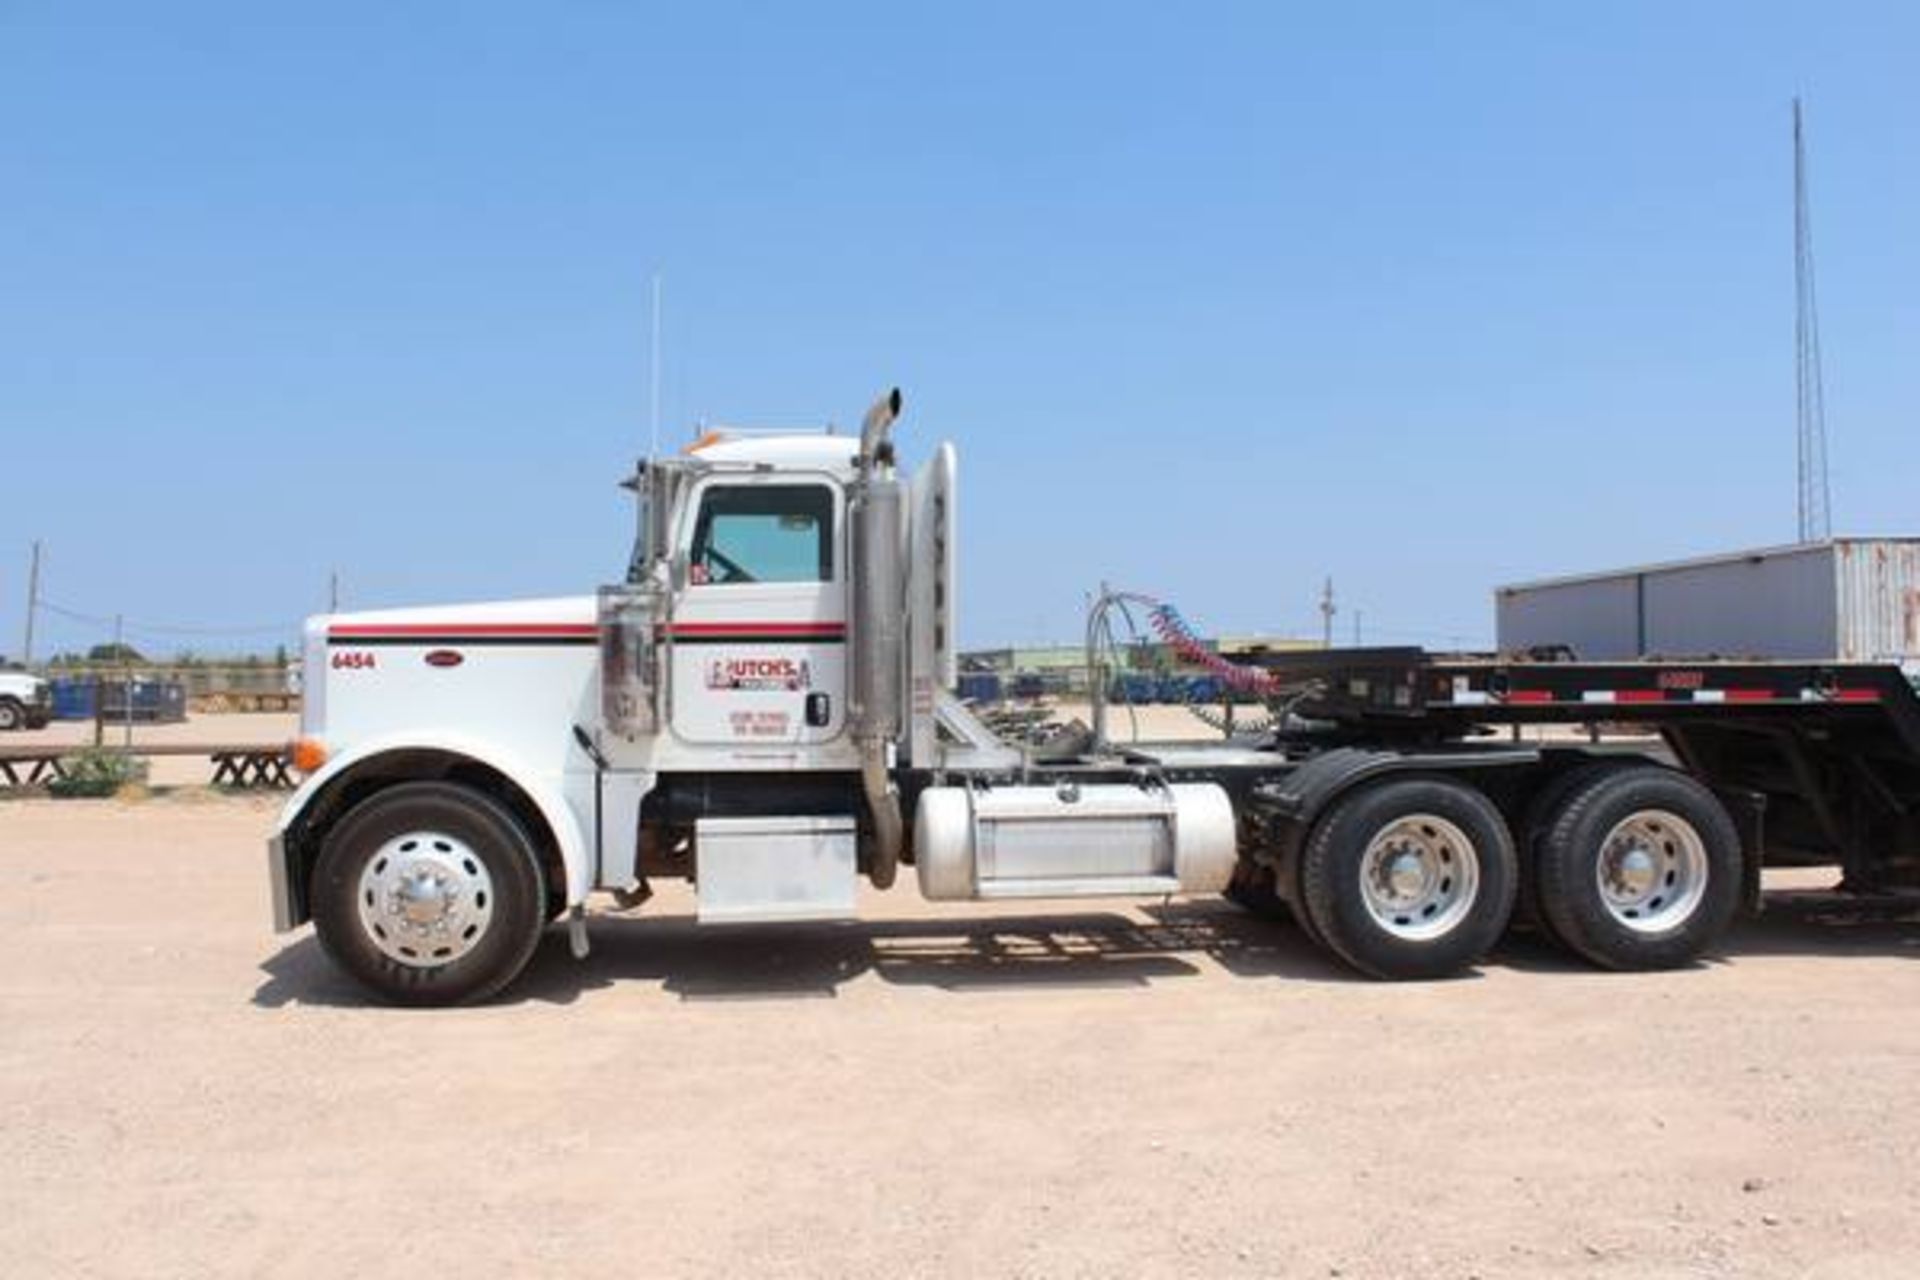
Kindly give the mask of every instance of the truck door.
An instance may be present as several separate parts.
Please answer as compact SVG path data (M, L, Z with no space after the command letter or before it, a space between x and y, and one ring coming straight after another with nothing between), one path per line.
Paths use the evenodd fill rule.
M670 726L681 740L705 745L804 746L826 742L841 734L845 714L847 605L842 490L828 479L709 476L696 487L681 534L687 553L686 585L679 594L669 632L671 648Z

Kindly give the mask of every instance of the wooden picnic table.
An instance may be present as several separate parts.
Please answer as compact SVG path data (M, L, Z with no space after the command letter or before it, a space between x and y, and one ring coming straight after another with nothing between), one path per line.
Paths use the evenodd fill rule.
M288 745L281 743L223 744L175 744L171 743L98 748L115 754L146 758L205 756L215 765L211 784L248 788L293 788L296 784L292 776ZM63 761L81 751L93 749L81 744L66 743L29 746L0 745L0 785L14 788L39 785L66 777Z

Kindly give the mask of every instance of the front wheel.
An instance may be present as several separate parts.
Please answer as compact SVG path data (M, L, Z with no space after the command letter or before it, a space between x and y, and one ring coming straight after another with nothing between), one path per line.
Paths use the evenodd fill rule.
M1502 934L1510 917L1517 885L1517 860L1510 834L1498 809L1479 791L1445 778L1408 778L1371 785L1339 800L1314 828L1301 854L1300 881L1306 912L1318 937L1352 966L1374 976L1391 979L1432 979L1456 974L1479 959Z
M25 727L26 721L25 711L22 705L12 698L0 698L0 732L20 730Z
M351 809L327 837L315 869L311 897L317 937L329 955L363 985L394 1003L444 1005L484 1000L515 978L530 959L546 921L546 886L532 842L513 815L491 797L462 785L434 782L405 784L380 792Z
M1541 912L1553 933L1572 950L1600 966L1617 969L1670 968L1692 961L1724 933L1738 907L1742 874L1740 842L1732 820L1712 793L1688 776L1651 765L1604 772L1567 796L1538 839L1536 884Z

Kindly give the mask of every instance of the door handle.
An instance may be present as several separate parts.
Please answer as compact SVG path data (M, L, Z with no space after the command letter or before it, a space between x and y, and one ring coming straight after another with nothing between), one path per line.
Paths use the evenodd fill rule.
M829 694L822 692L808 693L805 702L805 723L812 727L826 727L831 721L831 700Z

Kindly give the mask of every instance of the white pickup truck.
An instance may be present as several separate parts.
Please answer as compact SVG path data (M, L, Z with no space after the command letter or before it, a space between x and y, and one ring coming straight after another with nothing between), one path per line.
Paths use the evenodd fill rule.
M22 670L0 669L0 732L43 727L51 718L51 688L47 681Z

